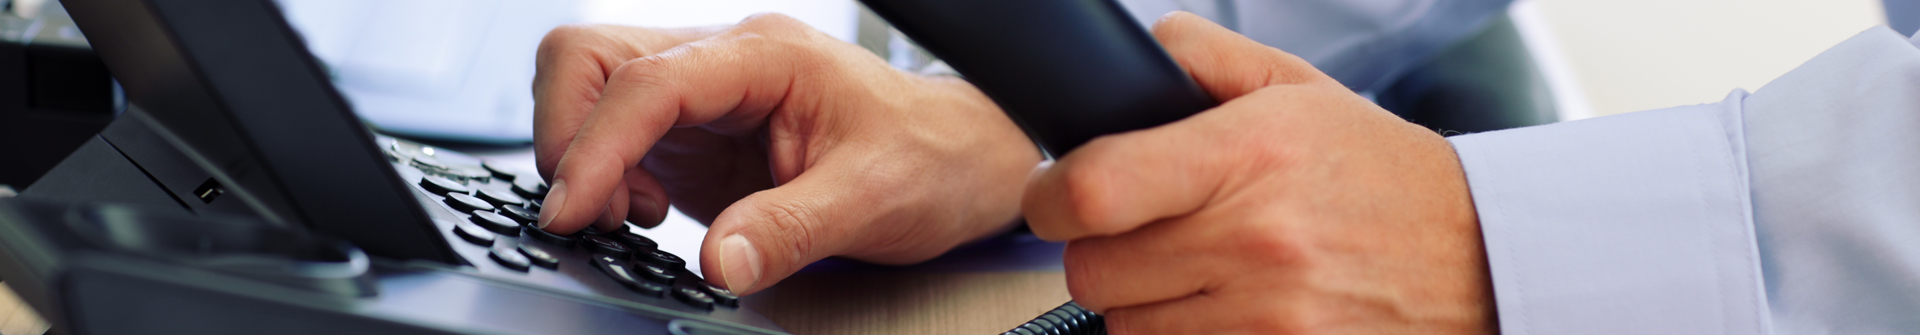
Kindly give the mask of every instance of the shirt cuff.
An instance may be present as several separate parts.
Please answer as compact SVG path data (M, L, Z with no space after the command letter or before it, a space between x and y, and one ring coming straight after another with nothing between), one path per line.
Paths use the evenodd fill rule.
M1745 92L1736 91L1720 103L1648 111L1535 127L1451 137L1466 173L1484 235L1502 333L1512 335L1539 334L1763 334L1769 332L1766 303L1753 232L1740 117Z

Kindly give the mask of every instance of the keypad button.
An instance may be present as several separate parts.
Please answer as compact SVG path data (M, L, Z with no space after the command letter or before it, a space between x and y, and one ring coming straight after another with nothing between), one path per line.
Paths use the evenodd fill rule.
M636 259L664 266L670 268L682 268L686 263L684 260L677 256L667 252L659 250L655 250L640 254L645 257L636 257Z
M489 189L483 189L476 193L477 197L495 206L519 205L525 203L526 199L506 191L501 191Z
M512 190L517 194L526 198L544 198L549 190L547 185L538 178L519 178L514 181Z
M718 305L729 307L738 307L738 296L729 290L701 281L698 285L708 293Z
M484 246L491 246L497 235L478 226L468 223L461 222L455 225L454 232L464 240L477 245Z
M524 230L535 239L544 242L565 248L571 248L577 243L578 239L572 237L554 234L532 226L526 226Z
M477 210L469 213L471 216L470 221L496 233L509 236L520 236L521 224L505 216L498 214L482 210Z
M479 167L465 166L459 166L450 166L444 173L452 179L469 181L479 183L487 183L491 181L492 177L491 173Z
M451 193L466 193L470 191L466 186L458 182L442 177L429 175L423 177L418 184L431 193L438 195L443 195Z
M578 231L573 236L583 238L587 236L598 236L606 234L591 225Z
M527 245L521 245L517 247L518 251L529 259L532 264L551 269L557 269L561 260L552 254L538 247Z
M586 248L596 253L624 258L629 256L632 253L630 249L619 243L607 237L595 235L589 235L582 238L585 243Z
M669 287L665 285L646 281L636 281L627 286L631 290L647 296L659 298L664 296Z
M528 271L532 263L525 255L504 246L494 246L490 252L490 257L504 267L518 271Z
M636 253L646 253L654 251L658 249L658 243L646 237L628 231L612 235L619 241L626 245Z
M448 167L432 154L416 154L411 158L410 165L421 170L429 172L439 172L447 170Z
M403 162L408 162L411 158L411 154L401 150L395 145L393 146L388 146L384 151L389 160L396 163Z
M492 162L483 162L482 167L493 175L497 179L505 181L512 181L516 180L518 176L509 169L504 168Z
M658 283L667 284L671 284L677 277L672 270L658 265L643 263L630 263L631 267L644 279Z
M673 294L675 298L692 307L703 309L713 309L714 300L702 290L696 288L681 286L674 289Z
M507 205L500 207L500 213L511 219L524 224L531 224L537 222L539 213L517 205Z
M603 255L593 257L594 266L616 281L624 285L630 282L636 282L640 280L629 270L624 262L612 257Z
M472 196L460 193L448 193L445 202L456 210L463 212L491 209L493 207L485 201Z
M593 261L596 267L618 283L636 292L653 297L662 297L669 288L660 284L639 280L624 263L613 257L604 255L597 255Z

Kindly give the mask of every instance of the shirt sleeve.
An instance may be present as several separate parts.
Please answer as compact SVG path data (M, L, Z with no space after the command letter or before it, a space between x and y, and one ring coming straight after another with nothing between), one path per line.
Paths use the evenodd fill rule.
M1777 326L1785 333L1876 333L1920 329L1920 261L1920 134L1920 49L1887 28L1876 28L1851 38L1751 95L1737 91L1720 102L1450 138L1465 168L1486 243L1501 328L1504 334L1768 334Z
M1860 34L1763 87L1746 100L1745 121L1756 231L1769 302L1776 331L1788 334L1909 334L1920 330L1920 48L1885 27Z

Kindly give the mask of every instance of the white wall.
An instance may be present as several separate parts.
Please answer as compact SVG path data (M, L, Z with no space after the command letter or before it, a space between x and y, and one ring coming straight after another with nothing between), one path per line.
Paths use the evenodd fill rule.
M1736 87L1751 91L1845 39L1872 26L1884 24L1882 9L1877 0L1537 0L1580 87L1596 113L1601 115L1718 101Z

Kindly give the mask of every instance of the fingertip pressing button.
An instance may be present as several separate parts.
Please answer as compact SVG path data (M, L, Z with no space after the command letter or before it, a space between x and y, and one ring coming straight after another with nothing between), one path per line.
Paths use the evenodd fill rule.
M496 262L504 267L518 271L528 271L532 262L525 256L517 251L511 249L504 246L496 246L491 248L490 255Z

